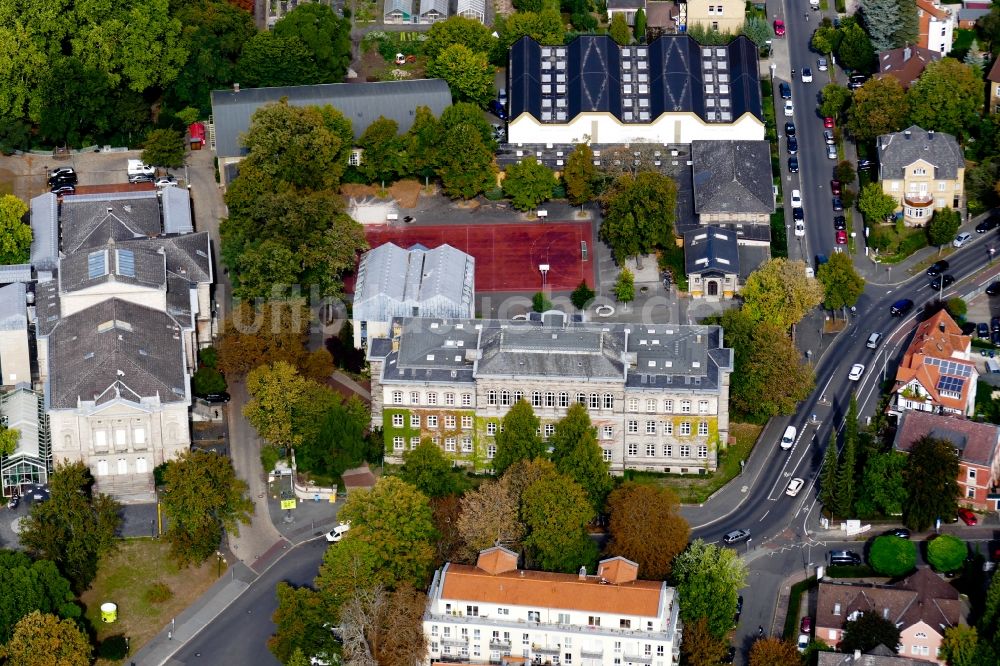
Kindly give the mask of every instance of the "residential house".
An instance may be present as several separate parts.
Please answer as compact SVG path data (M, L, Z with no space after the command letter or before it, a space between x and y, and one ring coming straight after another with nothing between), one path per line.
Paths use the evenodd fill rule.
M647 22L647 28L646 35L648 43L663 35L678 33L681 20L681 12L686 10L686 3L672 0L648 0L646 4Z
M600 561L595 575L588 575L583 567L577 575L518 569L518 554L499 546L481 552L475 566L450 562L436 572L429 589L423 626L431 663L442 662L465 664L516 663L609 664L671 666L678 663L682 631L677 593L663 581L638 580L638 565L620 556Z
M708 226L684 233L685 272L689 287L689 292L692 298L704 297L711 300L730 299L739 291L740 283L739 249L735 232L718 227Z
M447 19L449 14L449 4L448 0L420 0L419 13L419 22L426 24L433 23Z
M0 386L14 386L24 382L30 384L32 379L29 346L29 323L26 286L22 281L0 287Z
M773 186L769 171L770 161L769 143L765 141L698 140L692 142L691 151L695 212L701 225L739 222L753 224L770 225L770 215L776 210Z
M485 24L486 18L486 9L485 0L458 0L456 11L457 15L467 18L473 19Z
M934 0L916 0L919 23L918 46L937 52L944 56L952 49L954 22L951 9L943 7Z
M919 226L927 223L936 209L950 207L960 211L964 206L963 187L965 171L964 156L958 143L952 135L924 130L916 125L903 131L879 136L877 142L879 161L879 175L884 192L899 201L897 211L901 211L904 222L909 225Z
M572 144L586 142L592 145L642 143L687 144L697 140L764 140L764 132L756 46L743 35L724 46L701 46L688 35L664 35L645 45L618 46L608 35L580 35L565 46L544 46L528 36L519 40L510 48L508 74L509 111L508 140L510 144Z
M384 24L400 24L416 22L413 12L413 0L386 0L384 7Z
M746 4L738 0L687 0L686 5L686 30L696 25L700 25L704 28L734 35L741 34L746 14Z
M962 335L959 327L943 308L933 316L919 324L898 368L889 408L890 413L899 414L911 410L971 417L974 413L977 383L979 374L971 356L971 337Z
M963 0L961 8L957 11L957 27L961 29L974 29L979 19L989 14L991 9L992 3L988 0Z
M729 376L732 371L732 350L722 346L722 329L716 326L570 322L562 313L550 312L523 322L504 320L394 318L389 337L369 340L368 355L372 380L372 425L383 429L387 462L401 461L403 453L427 437L458 464L487 470L496 452L495 437L503 416L521 399L528 401L541 421L541 432L547 439L573 402L587 406L605 460L616 475L627 469L694 474L706 473L716 468L718 450L727 443L729 427Z
M962 418L919 411L908 411L901 414L893 445L896 450L909 453L915 442L926 436L946 441L954 445L959 457L959 469L958 480L961 504L980 510L997 510L1000 506L1000 496L997 492L997 486L1000 481L1000 456L997 451L1000 446L1000 427L987 423L981 423Z
M901 633L899 654L924 662L943 663L938 654L945 630L963 622L963 606L957 590L928 567L918 567L916 572L895 585L820 582L818 594L815 638L836 649L843 637L845 623L865 613L876 613L898 627Z
M917 46L908 45L903 47L878 53L879 70L877 74L879 78L891 77L897 79L905 90L919 78L928 64L941 59L942 55L938 52Z
M1000 111L1000 58L997 58L992 65L986 78L989 83L989 87L987 103L987 108L990 113L995 113Z
M852 653L839 653L822 651L817 653L818 659L818 666L924 666L925 662L903 656L899 656L892 650L883 645L879 645L863 654L858 649Z
M21 383L12 391L0 396L0 418L5 426L18 431L18 441L12 454L0 457L0 490L6 498L20 493L23 486L35 484L46 484L52 467L52 459L48 423L44 407L43 397L30 389L30 384Z
M628 26L633 27L635 24L635 16L640 8L645 12L646 0L608 0L607 5L607 17L610 24L615 14L623 14Z
M249 129L253 113L267 104L284 102L294 106L316 106L331 105L351 121L356 141L371 123L383 116L397 122L400 132L406 132L412 125L417 107L426 105L437 118L453 101L446 81L440 79L420 79L418 80L359 83L341 83L267 88L218 90L211 92L214 144L223 186L232 179L235 165L246 156L247 150L241 139ZM387 2L386 7L388 12L391 3ZM411 0L397 0L407 3Z
M475 258L446 244L431 250L419 245L406 250L392 243L385 243L362 255L357 273L352 313L355 347L360 348L369 338L387 337L391 320L396 317L413 316L462 319L475 317Z

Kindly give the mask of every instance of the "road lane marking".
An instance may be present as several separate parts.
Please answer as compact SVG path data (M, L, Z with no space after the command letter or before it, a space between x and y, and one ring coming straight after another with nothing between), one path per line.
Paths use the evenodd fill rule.
M758 522L762 522L770 512L770 509L764 513L761 517Z

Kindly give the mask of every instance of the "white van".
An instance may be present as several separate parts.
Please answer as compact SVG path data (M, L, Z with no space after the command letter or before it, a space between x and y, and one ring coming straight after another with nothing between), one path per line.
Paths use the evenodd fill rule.
M135 159L128 159L127 171L129 176L138 176L136 175L153 176L155 173L155 169L153 166L145 165L141 160Z
M865 346L870 349L876 349L881 339L881 334L877 332L873 332L869 337Z
M785 430L785 434L781 436L781 446L782 450L786 451L794 446L795 446L795 435L799 433L795 428L795 426L788 426Z

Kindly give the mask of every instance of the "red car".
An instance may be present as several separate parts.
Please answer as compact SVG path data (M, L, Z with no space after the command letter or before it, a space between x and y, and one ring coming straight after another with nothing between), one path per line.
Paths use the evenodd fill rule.
M959 518L967 525L972 526L977 524L978 522L977 516L970 510L966 508L960 508L957 513Z
M836 230L836 243L839 245L847 245L847 237L846 230Z
M807 634L811 633L812 624L810 616L806 616L802 618L800 626L800 632Z
M841 186L841 182L838 180L831 180L831 193L835 196L840 196L842 193Z
M834 120L832 117L825 117L824 120L824 128L828 129L832 129L835 125Z
M777 37L783 37L785 34L785 23L781 20L774 20L774 32Z

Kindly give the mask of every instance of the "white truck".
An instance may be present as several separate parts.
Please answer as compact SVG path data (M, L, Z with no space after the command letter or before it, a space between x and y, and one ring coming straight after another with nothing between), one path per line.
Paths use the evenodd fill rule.
M129 159L128 161L127 170L128 176L151 176L155 175L155 169L153 166L145 165L141 160L135 159Z

